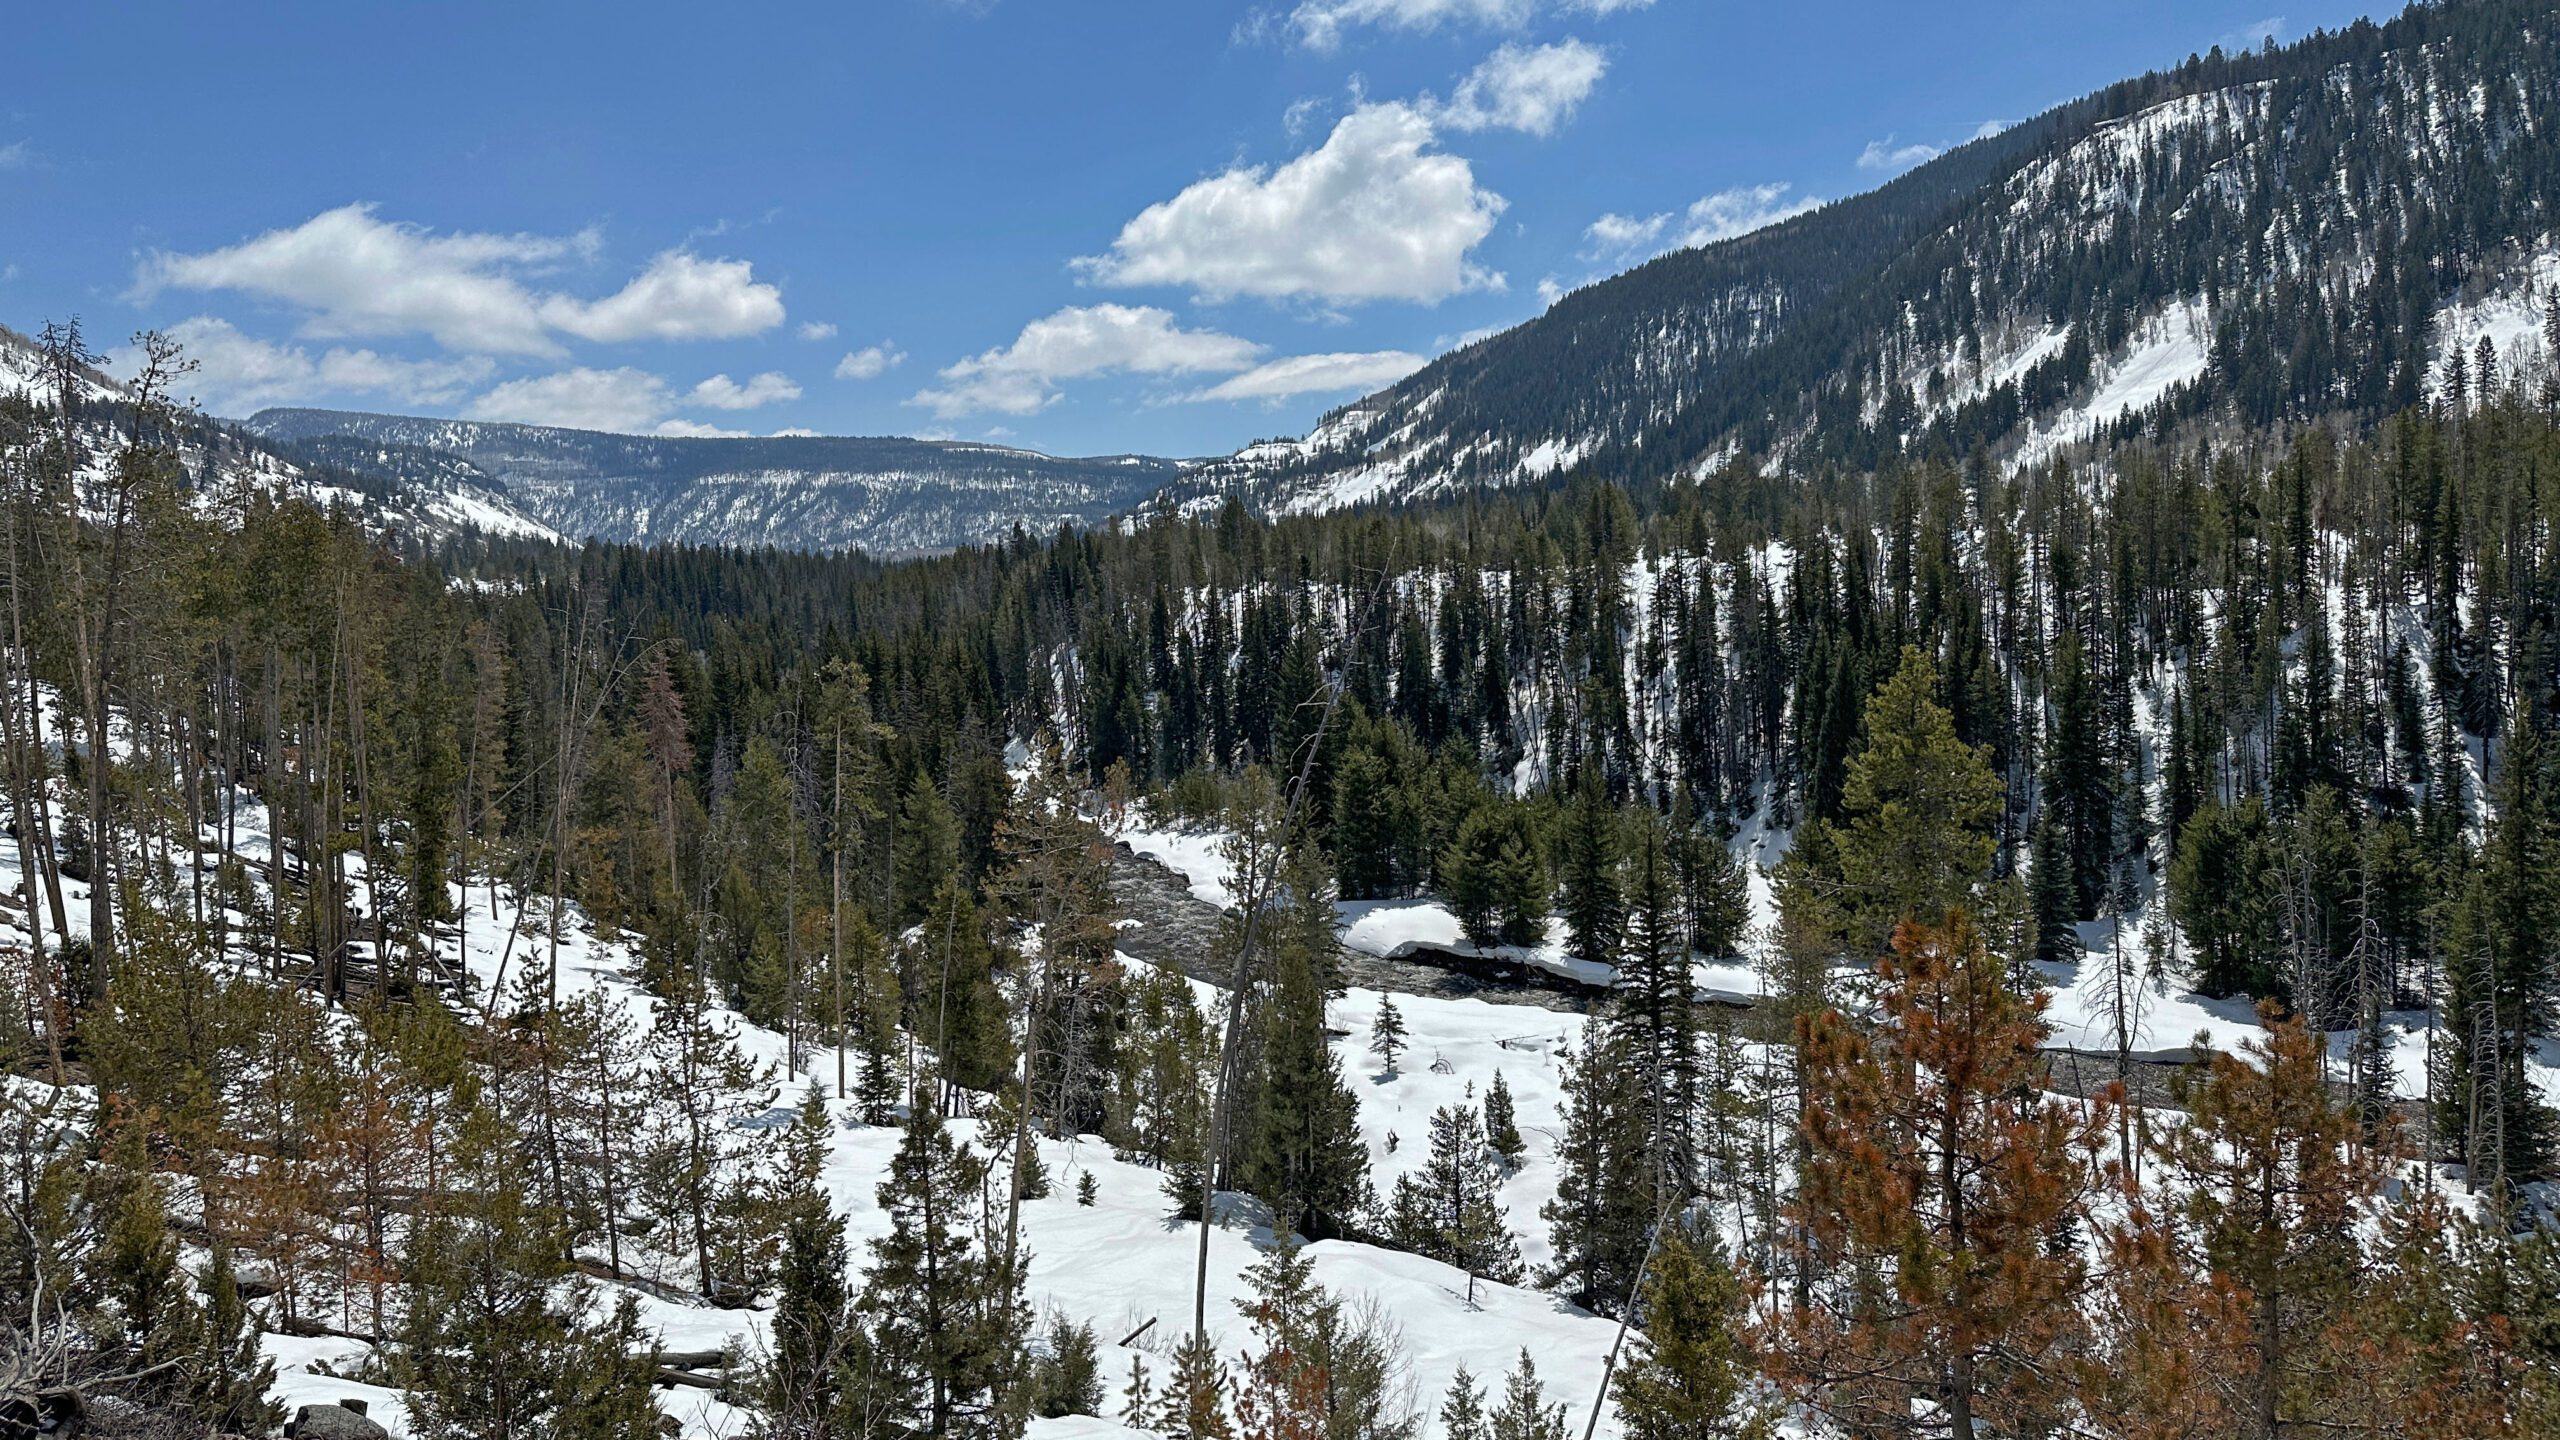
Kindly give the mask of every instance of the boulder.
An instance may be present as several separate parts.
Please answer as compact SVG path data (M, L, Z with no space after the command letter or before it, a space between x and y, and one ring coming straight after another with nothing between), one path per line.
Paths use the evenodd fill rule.
M346 1402L334 1405L307 1405L302 1407L287 1432L291 1440L389 1440L389 1431Z

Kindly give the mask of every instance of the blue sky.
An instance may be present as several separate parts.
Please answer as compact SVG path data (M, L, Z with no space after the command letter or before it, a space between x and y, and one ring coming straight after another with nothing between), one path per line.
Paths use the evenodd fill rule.
M1865 188L1980 130L2197 51L2343 24L2370 6L2261 0L1769 4L1690 0L967 0L868 0L798 7L794 5L51 5L14 16L12 73L0 96L0 322L23 330L76 313L105 347L146 326L178 332L203 363L193 389L216 414L290 402L647 430L955 435L1071 453L1207 454L1284 433L1473 334L1530 318L1556 293L1659 252Z

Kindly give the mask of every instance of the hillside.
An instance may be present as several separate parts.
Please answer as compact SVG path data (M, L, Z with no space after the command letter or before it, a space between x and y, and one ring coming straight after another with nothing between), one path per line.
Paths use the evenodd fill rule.
M2034 460L2071 446L2169 433L2187 422L2278 426L2338 415L2371 419L2421 396L2437 363L2488 335L2509 369L2541 357L2541 316L2555 270L2549 197L2559 192L2560 12L2544 0L2429 6L2264 52L2213 56L2120 84L1943 155L1881 188L1739 238L1674 254L1570 294L1539 318L1445 356L1397 385L1335 411L1301 441L1256 446L1189 473L1176 499L1235 494L1273 511L1403 499L1584 474L1628 481L1684 474L1745 452L1794 467L1867 467L1932 453Z
M295 498L354 514L371 533L400 544L433 543L468 535L556 541L555 532L520 511L505 491L468 465L397 465L357 449L320 447L292 454L258 437L199 414L173 414L179 462L200 505L212 507L254 491L275 500ZM108 456L127 444L135 422L132 387L92 363L78 368L75 434L90 457ZM59 384L47 371L38 341L0 325L0 396L24 397L32 404L54 406ZM92 483L104 480L103 465L93 461L82 473Z
M300 409L268 409L249 418L247 430L315 456L340 457L403 476L434 474L460 461L562 535L637 543L662 541L821 550L862 549L876 555L928 552L987 538L1019 526L1038 536L1068 524L1091 524L1130 508L1175 477L1175 462L1130 455L1069 459L987 444L868 437L661 438L532 426Z

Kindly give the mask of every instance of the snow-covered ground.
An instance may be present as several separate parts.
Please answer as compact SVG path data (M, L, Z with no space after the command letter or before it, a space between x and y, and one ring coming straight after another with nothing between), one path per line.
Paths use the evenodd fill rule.
M1335 1048L1355 1092L1380 1194L1425 1158L1431 1111L1482 1093L1498 1071L1510 1087L1529 1154L1502 1190L1524 1256L1534 1269L1549 1257L1539 1207L1554 1196L1562 1056L1578 1039L1581 1017L1466 1000L1398 997L1411 1045L1393 1076L1367 1048L1380 994L1356 990L1334 1006ZM1138 1354L1160 1382L1171 1346L1189 1331L1198 1227L1171 1221L1161 1171L1118 1160L1096 1137L1041 1142L1052 1194L1023 1206L1032 1308L1090 1325L1102 1342L1106 1409L1114 1412ZM1526 1347L1555 1398L1587 1406L1615 1327L1538 1290L1479 1283L1471 1306L1465 1273L1438 1262L1365 1244L1329 1240L1309 1247L1318 1280L1353 1304L1372 1301L1402 1329L1417 1410L1433 1411L1459 1365L1497 1381ZM471 975L477 996L495 995L547 960L546 904L482 882L454 891L462 922L441 948ZM396 1437L410 1434L400 1393L351 1379L375 1357L363 1341L269 1335L263 1343L278 1367L277 1397L289 1408L356 1398ZM874 1194L900 1138L896 1127L865 1127L839 1102L823 1175L858 1268L887 1226ZM636 936L599 932L572 908L561 931L560 982L565 997L593 991L643 1025L658 1003L638 982ZM702 1350L735 1345L751 1357L765 1344L767 1312L674 1302L644 1288L601 1285L596 1304L608 1308L628 1289L663 1349ZM1272 1241L1243 1204L1211 1232L1209 1324L1231 1362L1240 1358L1248 1335L1237 1302L1248 1294L1242 1275ZM804 1051L798 1071L788 1068L785 1038L724 1011L718 1018L744 1052L771 1069L782 1104L833 1075L832 1053ZM732 1440L749 1432L749 1416L709 1392L679 1388L656 1392L689 1440ZM1100 1440L1129 1433L1106 1417L1037 1423L1039 1440ZM238 801L244 853L262 856L268 843L264 813L244 795ZM16 847L0 845L0 893L18 882ZM1078 1176L1096 1177L1096 1204L1076 1203ZM85 922L82 890L66 892L75 933ZM1156 1320L1135 1348L1112 1343ZM681 1281L681 1264L660 1260L666 1279ZM973 1138L975 1125L955 1119L954 1135Z
M2143 932L2160 895L2155 889L2120 926L2102 920L2079 926L2085 957L2077 963L2037 967L2048 988L2048 1048L2111 1055L2116 1048L2118 1016L2116 946L2124 947L2122 1010L2131 1053L2138 1059L2182 1062L2197 1057L2199 1034L2207 1049L2228 1052L2258 1033L2254 996L2206 997L2186 986L2174 965L2155 977L2143 952ZM1343 944L1359 953L1399 959L1430 951L1507 960L1601 987L1615 982L1614 968L1580 962L1564 954L1560 925L1551 921L1549 938L1538 947L1475 947L1465 940L1453 911L1435 898L1336 903ZM1132 826L1119 833L1134 851L1184 875L1196 897L1223 906L1231 903L1221 830ZM2427 1094L2428 1017L2422 1010L2386 1014L2385 1026L2398 1094L2413 1099ZM1787 836L1762 830L1758 817L1733 841L1750 880L1754 926L1765 930L1775 914L1766 868L1784 856ZM1749 1004L1766 993L1762 974L1746 961L1693 961L1693 981L1701 998ZM2544 1042L2527 1070L2544 1092L2560 1104L2560 1045ZM2330 1048L2343 1065L2355 1038L2352 1030L2331 1035Z

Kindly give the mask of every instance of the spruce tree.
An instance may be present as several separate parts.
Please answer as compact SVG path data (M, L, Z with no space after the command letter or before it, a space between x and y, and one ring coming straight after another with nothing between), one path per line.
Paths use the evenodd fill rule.
M1468 941L1481 949L1497 945L1534 946L1544 939L1549 896L1544 850L1525 806L1497 800L1479 805L1465 817L1440 861L1449 903Z
M2065 630L2058 644L2048 703L2052 712L2042 783L2047 826L2057 830L2056 846L2062 861L2071 919L2095 919L2112 871L2117 785L2106 754L2100 701L2078 632Z
M914 1106L876 1199L891 1229L871 1242L871 1260L856 1308L869 1339L884 1416L903 1431L931 1435L994 1435L1005 1429L1004 1403L1016 1381L1027 1324L1018 1272L1008 1274L977 1233L985 1165L951 1137L939 1111L929 1103Z
M1636 1065L1645 1108L1645 1152L1654 1158L1646 1169L1685 1195L1694 1182L1693 1126L1699 1100L1697 1030L1686 926L1681 919L1666 840L1659 822L1648 813L1637 822L1636 848L1628 863L1631 913L1610 1026L1623 1053Z
M2050 814L2036 827L2030 863L2029 886L2035 933L2035 959L2042 964L2076 963L2083 953L2077 928L2076 901L2064 826Z
M1604 1314L1616 1314L1630 1296L1655 1217L1662 1184L1651 1168L1661 1157L1649 1152L1639 1067L1601 1023L1586 1023L1581 1049L1565 1070L1558 1192L1540 1211L1549 1226L1554 1258L1541 1283L1563 1286L1575 1303Z
M1397 1074L1397 1057L1406 1046L1406 1030L1400 1014L1395 1008L1391 996L1382 994L1371 1032L1370 1050L1383 1060L1387 1075Z
M1515 1367L1506 1378L1503 1398L1486 1420L1486 1440L1565 1440L1567 1433L1566 1407L1561 1403L1549 1404L1529 1351L1523 1347Z
M1499 1177L1474 1106L1440 1106L1429 1123L1429 1152L1422 1169L1398 1177L1388 1208L1388 1237L1398 1246L1466 1269L1469 1279L1468 1302L1474 1301L1474 1282L1478 1276L1504 1283L1517 1283L1522 1270L1517 1246L1498 1196Z
M1270 999L1263 1053L1263 1074L1245 1148L1245 1185L1273 1206L1280 1225L1319 1239L1343 1235L1368 1194L1367 1151L1357 1128L1358 1105L1331 1050L1324 1028L1324 998L1308 956L1294 946L1278 955L1278 983Z
M1455 1372L1438 1415L1441 1427L1441 1440L1487 1440L1488 1434L1484 1391L1462 1362Z
M2538 1036L2550 1033L2560 999L2560 962L2555 962L2551 937L2560 930L2560 812L2540 729L2529 720L2519 723L2505 745L2496 785L2496 821L2451 910L2446 949L2444 1027L2433 1090L2438 1106L2436 1126L2466 1166L2467 1185L2502 1196L2511 1187L2551 1173L2560 1147L2560 1119L2539 1097L2524 1063Z
M1864 745L1848 760L1841 796L1842 823L1833 830L1850 941L1864 954L1884 948L1897 924L1908 917L1932 924L1952 908L1968 905L1989 876L1995 849L1993 829L2002 801L2000 784L1981 752L1958 738L1948 711L1936 701L1936 669L1921 651L1906 646L1899 667L1866 705Z
M1618 815L1607 799L1595 767L1586 767L1583 779L1561 814L1558 841L1558 906L1566 925L1566 954L1594 968L1617 965L1627 921L1619 874Z
M1498 1069L1488 1084L1483 1101L1483 1120L1487 1141L1508 1167L1516 1167L1526 1152L1527 1147L1517 1127L1513 1097L1501 1073Z

